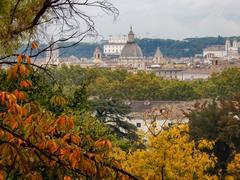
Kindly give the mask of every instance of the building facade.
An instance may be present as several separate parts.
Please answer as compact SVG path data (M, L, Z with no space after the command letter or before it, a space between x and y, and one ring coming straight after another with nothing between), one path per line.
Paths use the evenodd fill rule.
M120 56L122 51L122 50L127 42L127 36L116 37L110 36L108 41L105 45L104 43L103 50L103 52L105 56Z
M229 60L239 58L240 41L239 43L237 40L233 40L232 42L229 40L227 40L225 44L226 45L217 45L208 47L203 50L203 57L207 59L218 58L224 60Z

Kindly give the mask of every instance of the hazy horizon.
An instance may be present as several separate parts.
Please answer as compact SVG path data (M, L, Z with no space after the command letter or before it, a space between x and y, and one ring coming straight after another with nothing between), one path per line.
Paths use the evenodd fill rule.
M102 13L93 14L96 24L96 28L101 36L102 35L106 40L109 35L117 36L120 35L126 35L129 31L130 24L132 26L137 38L150 38L169 39L182 40L187 38L202 37L216 37L220 35L224 37L235 36L239 36L240 24L240 12L237 7L240 7L240 0L234 0L223 1L213 0L170 0L166 1L162 0L139 0L110 0L109 2L113 3L119 10L120 14L115 22L112 17Z

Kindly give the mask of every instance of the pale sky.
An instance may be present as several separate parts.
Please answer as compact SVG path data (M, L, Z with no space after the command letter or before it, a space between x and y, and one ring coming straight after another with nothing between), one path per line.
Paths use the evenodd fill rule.
M173 39L183 39L188 37L217 36L219 35L224 36L240 36L240 0L108 0L111 2L120 10L120 14L117 20L113 22L113 17L108 16L103 13L98 14L96 18L96 28L100 34L107 38L109 34L116 36L122 34L128 34L130 25L132 25L134 32L138 38L148 37L153 38L160 38L164 39L168 38Z

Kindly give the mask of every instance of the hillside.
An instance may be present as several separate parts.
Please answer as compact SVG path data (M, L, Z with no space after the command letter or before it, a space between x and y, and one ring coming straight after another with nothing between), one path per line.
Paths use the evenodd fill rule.
M158 46L159 46L164 56L174 58L174 57L178 58L183 57L192 57L196 54L200 54L202 53L202 49L207 47L211 45L222 45L225 43L226 37L222 37L221 36L217 37L212 37L192 38L188 38L181 41L180 40L162 39L148 39L150 38L138 39L136 40L139 45L142 49L144 56L148 57L153 56ZM82 57L91 58L93 55L94 50L98 45L102 50L103 46L102 44L92 43L79 43L79 44L69 48L65 49L61 49L60 54L61 57L67 57L72 55L77 57L80 58ZM238 37L229 37L231 40L235 38L239 39L240 41L240 36Z

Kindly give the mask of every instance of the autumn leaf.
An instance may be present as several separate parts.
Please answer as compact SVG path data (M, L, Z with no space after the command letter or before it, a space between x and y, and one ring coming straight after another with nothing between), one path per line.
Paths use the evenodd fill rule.
M26 56L26 60L28 64L31 64L31 60L29 56Z
M72 135L71 138L71 140L74 144L79 145L81 140L80 139L79 137Z
M0 180L5 180L5 177L6 173L2 170L0 170Z
M58 146L59 147L55 141L51 141L49 142L48 143L48 148L51 154L52 153L53 154L54 153L58 150Z
M31 87L32 85L31 81L27 80L24 80L20 82L20 87L25 88Z
M45 149L46 144L43 140L39 145L38 143L38 148L42 150Z
M72 177L68 176L64 176L63 180L72 180Z
M72 117L68 118L68 125L71 130L74 126L74 122Z
M58 119L57 123L60 128L64 128L66 123L66 118L63 116L62 116Z
M19 55L17 58L17 62L20 63L22 62L22 55Z
M33 41L31 47L33 49L37 49L38 47L38 45L36 41Z
M18 126L18 122L16 120L12 120L11 125L12 129L16 129Z

